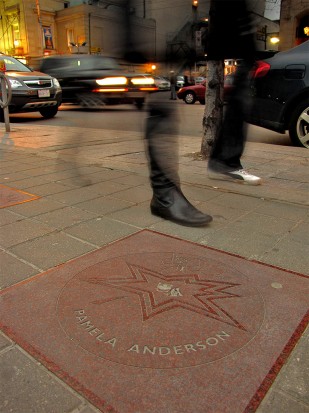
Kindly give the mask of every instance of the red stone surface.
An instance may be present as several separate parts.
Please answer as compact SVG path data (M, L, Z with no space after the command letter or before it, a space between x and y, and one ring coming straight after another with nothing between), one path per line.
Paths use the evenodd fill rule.
M0 185L0 208L3 208L30 201L40 198L38 196L19 190L15 189L2 185Z
M188 242L148 231L136 234L3 291L0 307L3 331L56 374L81 393L104 412L139 413L195 413L202 412L217 413L254 412L303 330L308 302L307 280L304 276L247 260Z

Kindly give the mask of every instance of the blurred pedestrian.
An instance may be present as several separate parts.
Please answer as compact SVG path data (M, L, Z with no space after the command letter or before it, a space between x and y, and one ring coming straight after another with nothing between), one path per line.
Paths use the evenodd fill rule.
M171 70L170 75L171 92L170 100L177 100L176 89L176 76L173 70L172 72Z
M146 152L149 162L149 168L150 182L153 194L150 206L152 214L184 226L198 227L206 225L212 221L212 217L200 211L191 204L184 195L181 189L178 171L178 140L177 131L178 123L176 111L176 106L166 98L165 94L159 93L155 93L150 96L148 102L148 114L145 133L145 140ZM150 46L143 42L143 36L136 30L137 26L132 25L134 17L130 14L130 10L134 10L134 0L125 0L127 11L125 15L126 20L123 25L126 28L125 39L124 55L127 60L133 63L145 63L147 60L147 54ZM163 64L172 63L166 61L166 55L165 50L161 51L157 49L157 62Z
M245 139L244 123L246 116L246 111L250 109L248 90L248 76L255 62L256 54L254 37L255 33L250 15L247 8L246 0L211 0L209 33L206 50L208 60L240 59L234 77L233 88L224 109L223 124L220 132L213 146L208 164L208 176L212 179L221 179L234 181L251 185L257 185L261 183L261 178L251 174L244 170L241 161L241 157L244 151Z

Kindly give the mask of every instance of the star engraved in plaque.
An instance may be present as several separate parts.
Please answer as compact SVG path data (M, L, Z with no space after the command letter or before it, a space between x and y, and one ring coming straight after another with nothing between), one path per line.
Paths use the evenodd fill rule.
M90 267L75 275L66 285L59 296L57 312L59 323L69 338L77 342L79 346L96 355L119 363L150 368L164 368L187 367L207 363L227 356L248 343L258 331L263 320L264 306L260 296L239 271L225 266L212 260L167 253L145 253L112 258Z

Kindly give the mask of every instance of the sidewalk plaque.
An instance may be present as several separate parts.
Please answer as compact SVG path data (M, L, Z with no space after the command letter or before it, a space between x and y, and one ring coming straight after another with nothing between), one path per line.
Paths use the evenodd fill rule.
M0 185L0 208L4 208L15 205L34 200L39 198L39 196L28 193L17 189L8 187L3 185Z
M0 309L2 329L11 338L68 384L86 397L103 412L140 413L184 412L231 413L255 412L259 404L305 328L308 299L306 292L307 280L305 276L248 260L199 245L150 231L144 230L70 262L8 288L1 293Z

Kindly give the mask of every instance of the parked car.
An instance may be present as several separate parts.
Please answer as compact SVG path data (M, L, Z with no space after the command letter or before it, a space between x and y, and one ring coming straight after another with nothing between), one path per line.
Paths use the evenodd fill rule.
M180 76L180 75L176 77L176 88L179 89L182 87L184 87L185 81L185 80L184 76Z
M177 92L177 96L178 98L183 100L186 104L194 104L198 100L201 104L205 104L206 80L202 83L197 85L192 85L180 88Z
M197 78L196 76L194 80L195 84L200 84L204 82L205 81L205 77L198 76Z
M187 104L193 104L197 101L204 105L205 103L206 83L206 79L200 84L186 86L178 90L177 95L178 98L183 100ZM227 98L229 93L233 87L233 75L226 75L224 82L224 97Z
M154 76L154 82L156 86L157 86L159 90L169 90L171 89L171 85L170 81L166 79L163 77L158 76Z
M256 67L251 76L251 89L253 101L253 107L249 117L248 122L283 134L288 129L291 141L294 145L309 148L309 40L287 51L280 52L269 58L262 61L258 61Z
M51 55L42 59L40 63L40 70L57 78L61 85L64 103L71 103L80 104L89 107L95 107L107 104L115 104L130 103L135 104L138 108L142 108L146 97L149 92L158 90L153 78L144 74L126 73L118 64L115 59L106 56L96 55L70 54L72 55Z
M11 100L8 108L10 113L39 112L45 118L53 118L57 113L62 100L62 93L60 85L57 79L46 74L32 70L18 60L10 56L0 53L0 59L5 66L5 75L10 83L12 94ZM3 109L0 108L0 119L2 122L4 118ZM0 98L2 99L1 89L0 91Z

